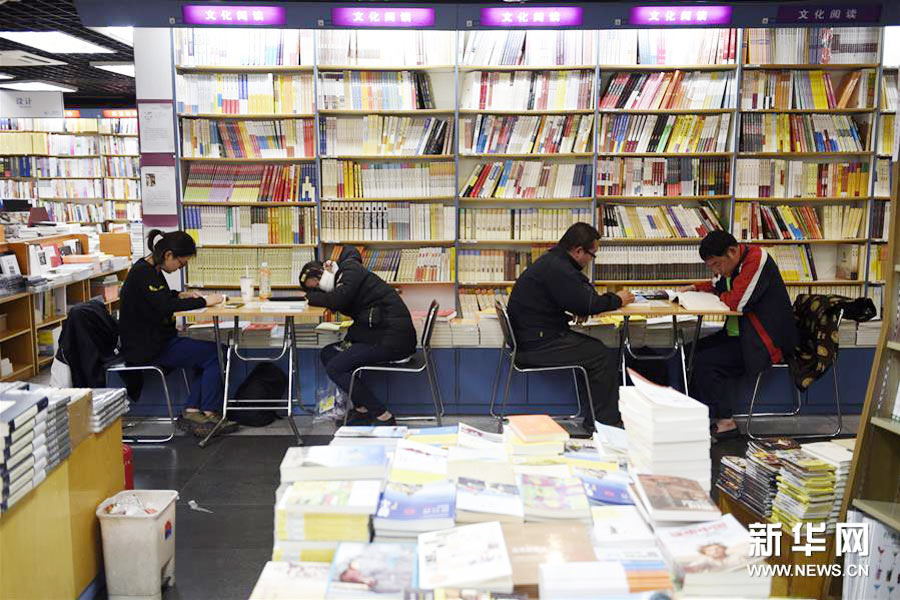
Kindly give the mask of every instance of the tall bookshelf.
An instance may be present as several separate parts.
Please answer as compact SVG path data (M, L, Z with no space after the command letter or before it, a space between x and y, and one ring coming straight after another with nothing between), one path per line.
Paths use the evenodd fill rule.
M592 221L604 235L592 278L599 289L674 286L708 276L696 250L704 231L717 226L733 231L744 241L763 244L778 260L791 293L822 292L869 296L881 303L887 175L882 132L891 115L881 103L881 81L893 71L881 65L881 28L818 29L814 30L733 29L593 31L468 31L276 30L275 59L266 64L238 48L210 51L225 32L215 29L174 29L184 224L201 235L210 219L227 221L238 206L269 207L258 200L196 199L191 172L228 165L310 165L312 195L278 203L278 207L315 208L315 236L286 247L229 237L224 243L201 242L201 257L188 277L189 286L232 288L245 263L254 274L262 252L305 250L297 265L314 253L326 260L343 244L357 244L372 267L398 285L447 285L456 295L503 290L575 220ZM301 120L314 130L314 149L301 157L206 155L183 143L222 124L266 124ZM275 110L236 103L243 88L272 90L282 76L306 77L292 96L307 99ZM846 135L835 140L836 148L793 146L779 147L777 138L760 142L764 129L786 124L799 132L825 134L839 124ZM416 132L443 121L451 134L434 147L390 145L390 133ZM396 275L398 259L421 251L425 266L441 257L442 277ZM276 287L297 287L296 274L285 267ZM796 230L765 231L764 214ZM200 219L203 227L192 227L197 208L225 210ZM242 80L234 94L226 76ZM742 234L752 216L758 225ZM842 98L851 79L853 92ZM279 86L275 102L287 92ZM810 256L818 270L812 278Z

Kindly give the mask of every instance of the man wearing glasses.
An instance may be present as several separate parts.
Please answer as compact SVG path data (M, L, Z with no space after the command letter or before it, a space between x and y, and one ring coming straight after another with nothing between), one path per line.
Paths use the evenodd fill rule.
M571 331L569 327L570 315L584 317L618 309L634 300L633 294L627 290L599 295L582 271L593 262L599 247L600 233L590 224L580 222L571 226L555 246L522 273L515 284L509 299L508 310L518 345L517 363L534 367L581 365L587 372L597 420L607 425L619 425L617 359L616 353L597 339ZM585 415L584 426L590 433L595 427L589 413ZM582 379L578 377L579 391L583 399L587 397Z

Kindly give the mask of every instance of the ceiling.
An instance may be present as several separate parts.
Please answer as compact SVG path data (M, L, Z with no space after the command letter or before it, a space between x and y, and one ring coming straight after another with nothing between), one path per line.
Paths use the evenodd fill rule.
M0 31L61 31L100 45L116 52L111 54L54 54L45 52L0 38L0 50L20 50L68 63L64 65L25 67L0 67L0 72L14 75L17 80L41 79L76 87L79 91L62 94L66 108L133 107L135 100L134 78L128 77L91 67L89 62L104 61L133 62L133 52L131 47L83 27L72 0L0 0Z

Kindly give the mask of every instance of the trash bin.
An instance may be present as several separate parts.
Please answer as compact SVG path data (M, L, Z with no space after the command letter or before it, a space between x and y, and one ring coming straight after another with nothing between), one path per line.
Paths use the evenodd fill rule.
M162 587L174 585L175 553L175 512L177 492L172 490L126 490L104 500L95 511L101 526L108 600L160 600Z

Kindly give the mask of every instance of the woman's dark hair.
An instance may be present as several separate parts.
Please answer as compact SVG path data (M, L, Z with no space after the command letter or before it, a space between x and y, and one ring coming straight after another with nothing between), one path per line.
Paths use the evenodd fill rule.
M714 230L707 234L701 242L699 249L699 253L702 260L707 260L711 258L724 256L729 248L739 244L732 234L722 230Z
M165 258L166 252L171 251L175 258L195 256L197 252L196 245L192 237L183 231L175 231L164 233L158 229L153 229L147 234L148 246L152 254L154 263L158 266L162 264Z

